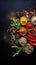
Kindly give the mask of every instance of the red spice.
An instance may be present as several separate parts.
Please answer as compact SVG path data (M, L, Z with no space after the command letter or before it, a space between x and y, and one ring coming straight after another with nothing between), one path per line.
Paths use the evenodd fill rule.
M33 28L33 24L30 22L28 22L26 26L27 29L32 29Z

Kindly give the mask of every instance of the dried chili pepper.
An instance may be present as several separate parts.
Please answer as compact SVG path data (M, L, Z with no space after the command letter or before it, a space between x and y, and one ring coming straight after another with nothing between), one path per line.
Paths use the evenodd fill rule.
M34 40L36 39L32 36L30 35L29 35L28 36L28 37Z
M33 40L27 36L25 36L25 38L34 43L36 42L36 40Z
M29 42L30 44L36 48L36 43Z
M36 40L36 36L34 36L29 30L28 33L28 34L35 38Z
M27 36L25 36L26 39L30 41L32 40Z
M32 34L29 30L28 33L29 35L33 35Z

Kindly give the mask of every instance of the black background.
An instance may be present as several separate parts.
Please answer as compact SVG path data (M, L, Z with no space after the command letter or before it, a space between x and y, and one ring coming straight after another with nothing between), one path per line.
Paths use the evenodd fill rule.
M29 63L34 62L35 59L36 61L36 48L34 51L31 55L28 55L24 53L25 54L22 54L15 59L14 60L11 56L11 49L9 44L2 39L3 34L4 32L7 28L10 23L6 18L6 17L11 10L16 11L21 11L25 9L31 8L33 5L36 9L36 0L8 0L4 1L6 0L1 0L0 3L0 42L1 40L0 45L0 61L4 61L10 63L16 64L19 63L17 64L21 63L25 63L29 62L27 63L31 62Z

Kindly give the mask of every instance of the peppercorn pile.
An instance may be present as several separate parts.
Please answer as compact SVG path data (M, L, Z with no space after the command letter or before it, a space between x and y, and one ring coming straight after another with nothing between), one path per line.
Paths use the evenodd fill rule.
M9 16L8 14L8 18L11 22L10 25L7 30L8 33L10 33L11 41L12 41L13 38L14 43L11 42L11 45L12 43L11 48L16 50L14 52L13 50L13 55L11 56L15 57L17 55L18 56L21 51L22 53L22 51L28 54L31 54L33 51L35 47L36 49L36 12L34 8L30 8L30 9L26 11L27 10L23 10L22 12L17 11L19 12L10 12Z

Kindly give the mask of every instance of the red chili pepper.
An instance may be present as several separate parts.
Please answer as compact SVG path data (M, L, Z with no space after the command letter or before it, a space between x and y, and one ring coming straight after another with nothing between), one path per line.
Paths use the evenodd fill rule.
M33 40L27 36L25 36L25 38L34 43L36 42L36 40Z
M28 33L29 35L33 35L32 34L29 30Z
M30 41L32 40L27 36L25 36L26 39Z
M36 39L32 36L30 35L29 35L28 36L28 37L34 40Z
M36 36L33 37L36 39Z
M30 44L36 48L36 43L29 42Z
M36 36L34 36L29 30L28 33L28 34L35 38L36 40Z
M31 41L36 43L36 40L31 40Z

